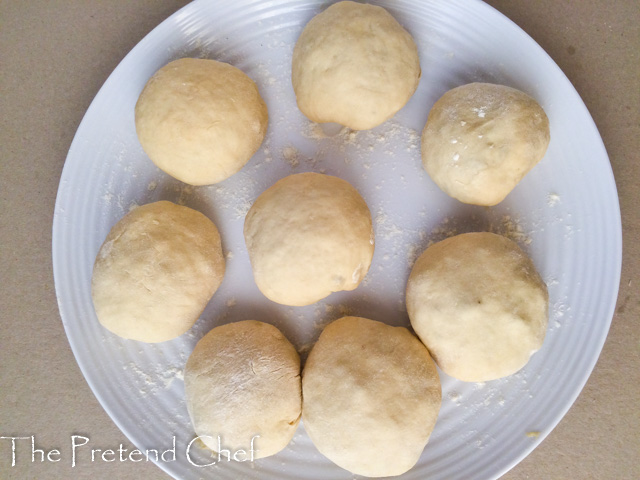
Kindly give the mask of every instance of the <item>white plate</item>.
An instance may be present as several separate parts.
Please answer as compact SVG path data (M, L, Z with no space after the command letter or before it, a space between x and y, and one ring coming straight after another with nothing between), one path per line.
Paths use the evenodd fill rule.
M456 232L491 228L516 238L529 253L549 286L551 305L550 325L544 346L521 372L509 378L483 384L462 383L442 375L443 403L437 426L417 466L402 478L492 478L501 475L532 451L561 419L579 394L595 363L608 331L617 294L621 262L621 227L617 195L606 152L588 111L564 74L533 40L500 13L478 1L380 2L412 33L418 45L423 73L419 88L406 107L391 121L369 132L344 132L326 137L297 110L289 78L292 48L304 24L328 4L322 1L197 1L180 10L143 39L118 66L97 95L77 131L62 174L55 211L53 233L53 265L60 312L74 354L92 390L121 430L141 449L167 449L176 435L176 461L158 464L175 478L352 478L321 456L301 428L288 448L276 456L251 463L228 462L198 469L188 462L184 449L194 436L185 406L181 371L196 341L215 325L250 318L270 322L281 328L304 354L327 322L347 312L395 324L408 325L403 293L412 261L431 240ZM217 223L229 254L226 278L195 327L181 338L154 346L124 340L108 333L97 322L89 295L93 259L110 228L133 206L161 199L177 201L201 210ZM257 195L276 180L291 173L311 170L337 175L353 183L367 200L375 220L377 244L373 264L364 285L353 292L333 295L314 306L299 308L282 307L266 300L254 285L242 236L243 216ZM208 57L226 61L242 69L256 81L269 107L270 121L266 143L240 173L213 187L187 187L165 176L147 159L136 139L133 110L139 93L150 76L168 61L185 56ZM517 87L539 100L551 121L551 143L544 159L499 206L491 209L463 205L441 193L422 169L419 154L419 136L431 106L447 89L472 81L488 81ZM203 452L197 449L193 461L204 462Z

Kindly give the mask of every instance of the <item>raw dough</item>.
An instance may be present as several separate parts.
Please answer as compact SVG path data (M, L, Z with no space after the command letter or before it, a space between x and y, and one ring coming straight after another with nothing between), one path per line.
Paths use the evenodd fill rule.
M545 112L535 100L523 92L506 86L483 83L473 83L455 88L444 94L431 109L422 136L422 158L424 167L436 184L448 195L465 203L488 206L494 205L502 201L520 181L544 156L550 139L549 123Z
M260 195L245 218L244 233L255 280L258 287L267 298L284 305L301 306L312 304L334 292L355 289L365 276L370 266L374 249L374 239L370 212L365 202L356 189L344 180L336 177L314 173L300 173L280 180Z
M441 386L436 367L424 345L405 328L388 326L380 322L357 317L344 317L328 325L310 353L303 372L303 419L306 431L320 452L338 465L355 474L373 477L400 475L414 466L422 453L436 422L441 402Z
M217 451L219 435L221 445L233 453L240 449L245 450L249 459L252 437L259 435L253 444L258 450L253 458L267 457L281 451L292 438L299 422L301 414L300 358L295 349L276 327L262 322L248 320L216 327L198 342L186 365L184 378L187 408L196 432L202 440L212 450Z
M201 213L187 207L179 206L167 201L160 201L138 207L125 216L112 228L100 249L95 262L92 280L92 297L97 316L101 324L112 332L122 337L147 342L162 342L182 335L194 324L223 279L225 268L220 236L215 225Z
M305 27L294 48L292 66L292 81L299 108L313 122L336 122L356 130L370 129L386 121L405 105L416 89L421 73L416 45L410 34L382 7L348 1L333 4L323 12L315 16Z
M135 108L136 131L142 147L153 162L166 173L188 184L202 185L220 182L240 170L256 152L262 142L267 129L268 117L267 109L255 83L240 70L226 63L205 59L183 58L170 63L154 74L142 91Z
M463 381L476 382L488 381L510 375L518 371L528 362L531 355L541 348L548 323L548 296L547 289L530 258L510 239L491 233L468 233L449 238L430 246L417 260L410 275L406 291L407 310L414 330L428 348L439 367L447 374Z

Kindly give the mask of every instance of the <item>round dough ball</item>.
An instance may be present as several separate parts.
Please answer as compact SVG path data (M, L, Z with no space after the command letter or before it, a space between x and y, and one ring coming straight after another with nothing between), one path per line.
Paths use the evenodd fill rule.
M374 237L370 212L365 202L356 189L346 181L336 177L314 173L302 173L283 178L261 194L250 209L245 219L244 234L256 284L263 294L272 301L285 305L302 306L314 303L334 292L355 289L364 278L371 264L374 248Z
M422 134L422 158L424 167L436 184L448 195L464 203L488 206L495 205L503 200L529 171L544 157L550 138L548 119L543 109L533 98L518 90L506 86L483 83L473 83L455 88L444 94L433 106Z
M92 280L92 298L98 319L102 325L112 332L124 338L153 343L166 341L182 335L195 323L223 279L225 268L220 236L216 227L206 216L192 209L165 201L160 201L138 207L129 213L112 228L100 249L94 265Z
M301 417L300 358L295 349L277 328L268 324L252 320L248 320L216 327L198 342L186 365L184 377L187 408L195 431L210 449L217 451L219 435L221 445L233 453L241 449L249 455L252 439L258 435L254 442L254 458L263 458L274 454L285 448L293 436Z
M155 73L143 89L135 108L135 123L139 140L145 152L160 169L179 180L192 185L203 185L216 183L226 179L241 169L258 149L266 133L268 118L267 108L254 82L240 70L226 63L205 59L182 58L168 64Z
M410 34L382 7L348 1L344 1L332 5L323 12L315 16L305 27L294 48L292 64L292 81L299 108L313 122L335 122L356 130L370 129L389 119L406 104L417 88L421 73L416 45Z
M471 382L483 382L511 375L526 365L531 355L541 348L545 336L548 319L548 296L547 289L530 258L512 241L502 236L490 233L468 233L449 238L431 246L419 257L410 274L406 294L407 310L414 330L427 347L436 362L445 373L460 380Z
M424 345L405 328L389 326L379 322L357 317L344 317L328 325L311 351L303 371L303 419L306 430L318 450L335 463L355 474L376 477L400 475L414 466L422 453L436 422L441 402L441 386L436 367Z

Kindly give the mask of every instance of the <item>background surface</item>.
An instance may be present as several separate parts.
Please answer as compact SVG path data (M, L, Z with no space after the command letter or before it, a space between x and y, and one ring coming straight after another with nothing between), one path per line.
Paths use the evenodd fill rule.
M51 265L51 225L58 182L70 143L88 106L107 77L131 48L159 23L188 2L165 0L112 0L108 2L64 1L0 1L0 279L0 436L36 436L36 447L62 451L60 463L31 463L28 441L18 444L18 465L11 468L11 441L0 439L0 478L78 478L159 479L168 477L152 463L104 462L81 458L73 469L70 460L71 435L89 436L93 448L133 448L99 405L85 381L73 357L58 314ZM636 401L640 396L640 245L636 242L640 235L640 5L636 0L564 2L545 0L530 2L489 0L492 5L524 29L551 55L580 93L597 124L611 160L621 203L624 247L620 293L609 337L593 374L574 406L541 446L503 478L512 480L534 478L573 479L640 478L640 410Z

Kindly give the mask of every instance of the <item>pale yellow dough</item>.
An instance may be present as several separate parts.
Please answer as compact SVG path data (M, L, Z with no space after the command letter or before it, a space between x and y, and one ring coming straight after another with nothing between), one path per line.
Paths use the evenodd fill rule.
M98 319L102 325L112 332L124 338L153 343L166 341L182 335L194 324L223 279L225 268L220 236L215 225L201 213L187 207L179 206L167 201L161 201L138 207L125 216L111 229L99 251L94 266L92 280L92 298Z
M542 347L548 321L548 296L547 289L530 258L512 241L502 236L490 233L468 233L449 238L430 246L417 260L409 277L406 294L407 310L414 330L428 348L439 367L447 374L463 381L478 382L493 380L513 374L526 365L532 354Z
M533 98L518 90L506 86L483 83L472 83L455 88L444 94L432 107L422 134L422 159L424 167L434 182L448 195L468 204L491 206L501 202L530 170L543 158L550 140L548 119L543 109Z
M283 178L260 195L247 214L244 227L244 234L256 284L267 298L284 305L301 306L312 304L334 292L355 289L364 278L370 266L374 250L374 237L369 209L357 190L346 181L336 177L314 173L302 173Z
M295 349L275 326L252 320L247 320L216 327L198 342L186 365L184 378L187 408L196 433L205 444L214 451L218 450L218 435L222 446L233 453L243 449L249 459L252 438L256 437L253 446L258 449L253 458L266 457L277 453L287 445L293 436L301 417L301 396L300 359Z
M268 118L267 108L254 82L239 69L225 63L207 59L183 58L169 63L154 74L142 91L135 107L135 119L137 135L144 150L152 161L162 170L181 181L193 185L213 184L224 180L241 169L250 159L260 146L266 133Z
M413 467L418 460L435 425L441 403L441 385L436 367L424 345L405 328L388 326L380 322L357 317L344 317L328 325L310 353L303 372L303 421L307 432L318 450L333 462L355 474L376 477L400 475Z
M411 35L382 7L348 1L343 1L332 5L312 19L305 27L294 48L292 64L292 81L299 108L313 122L335 122L356 130L370 129L386 121L404 106L417 88L421 73L417 48Z

